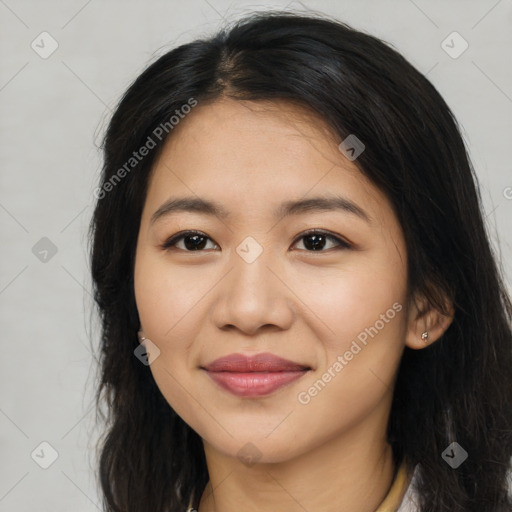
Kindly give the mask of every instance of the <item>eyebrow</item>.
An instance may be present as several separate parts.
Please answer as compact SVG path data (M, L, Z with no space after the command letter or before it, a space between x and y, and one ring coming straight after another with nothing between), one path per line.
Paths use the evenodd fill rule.
M359 206L347 198L340 196L321 196L306 199L294 200L283 202L273 213L276 218L302 214L309 212L326 211L340 211L352 214L360 218L368 223L371 223L370 216ZM216 216L222 219L226 219L230 217L231 213L221 205L216 202L196 197L183 197L181 198L170 198L157 209L153 214L150 220L150 224L154 224L157 220L176 212L197 212L205 215Z

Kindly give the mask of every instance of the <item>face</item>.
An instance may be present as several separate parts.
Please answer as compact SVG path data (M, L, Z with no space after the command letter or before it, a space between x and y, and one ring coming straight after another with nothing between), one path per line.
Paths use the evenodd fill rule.
M391 400L393 382L404 346L406 323L407 259L402 231L388 200L337 147L338 143L321 121L288 104L223 100L207 105L198 105L173 131L154 166L150 180L138 238L134 278L136 301L144 334L161 352L149 367L167 403L212 447L227 456L257 456L261 462L287 461L365 424L369 430L384 431ZM214 212L203 202L214 203L218 209ZM193 201L177 203L184 197Z

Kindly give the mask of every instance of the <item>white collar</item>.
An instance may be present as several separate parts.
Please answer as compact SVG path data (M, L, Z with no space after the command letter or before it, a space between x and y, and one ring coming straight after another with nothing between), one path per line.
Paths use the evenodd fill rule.
M419 512L420 508L419 509L418 497L416 489L416 484L419 477L419 463L415 466L412 477L406 492L398 509L397 512Z

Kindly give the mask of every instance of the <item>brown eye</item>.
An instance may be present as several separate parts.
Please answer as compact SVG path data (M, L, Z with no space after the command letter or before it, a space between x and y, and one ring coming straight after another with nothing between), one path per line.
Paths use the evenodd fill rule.
M306 233L301 235L299 240L304 240L303 244L305 248L308 252L314 251L323 252L327 252L323 250L328 244L328 240L334 241L335 245L334 247L328 247L327 250L332 249L340 248L347 249L352 246L346 242L338 237L326 232L322 231L314 230L316 231L310 231Z
M202 251L207 244L207 240L212 240L203 233L195 231L186 231L173 236L165 242L161 247L165 249L169 249L172 247L176 247L181 250L184 250L188 252L197 251ZM183 240L183 247L177 247L177 243Z

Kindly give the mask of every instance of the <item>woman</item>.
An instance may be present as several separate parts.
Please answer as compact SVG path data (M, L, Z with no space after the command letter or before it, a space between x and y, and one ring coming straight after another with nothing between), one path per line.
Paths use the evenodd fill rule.
M95 298L102 318L101 379L96 399L107 402L109 424L100 448L99 475L107 511L198 512L267 511L511 511L507 478L512 452L512 366L511 303L498 272L484 226L476 180L453 114L430 82L384 42L328 18L274 12L254 14L210 38L179 46L150 65L128 89L112 117L104 142L105 161L91 231Z

